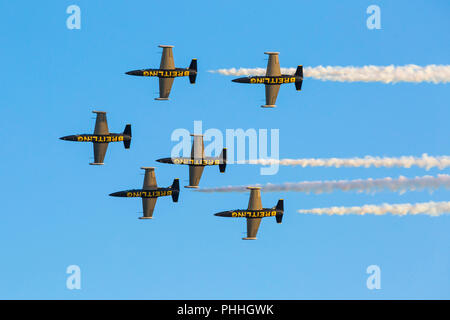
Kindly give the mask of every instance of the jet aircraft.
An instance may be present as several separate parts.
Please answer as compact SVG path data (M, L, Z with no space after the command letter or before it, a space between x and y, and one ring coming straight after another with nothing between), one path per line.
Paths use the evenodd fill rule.
M277 97L281 84L291 83L295 83L296 90L299 91L301 90L303 79L303 66L299 65L294 75L281 74L281 71L279 61L279 52L264 52L269 55L269 58L265 76L251 76L238 78L231 81L239 83L261 84L265 84L265 88L266 104L260 107L268 108L277 107L275 105Z
M189 165L189 185L185 188L198 188L199 183L205 166L218 165L221 173L224 173L226 168L226 148L223 148L221 155L217 157L205 157L204 152L204 148L203 135L195 134L191 134L193 137L193 143L191 151L191 157L162 158L155 161L162 163L188 165Z
M248 207L247 209L239 209L220 212L216 213L215 216L228 217L241 217L247 219L247 237L243 238L243 240L257 240L256 236L262 219L264 217L275 217L277 223L281 224L284 212L284 200L280 199L275 207L271 208L262 208L261 198L260 187L247 187L251 190L250 197Z
M145 170L144 182L142 189L133 189L111 193L110 196L117 197L125 197L129 198L134 197L138 197L142 198L143 212L143 216L138 219L153 219L153 213L156 203L158 197L167 196L171 196L173 201L174 202L178 202L179 192L179 179L174 179L173 184L169 187L165 188L159 187L158 188L155 176L155 168L151 167L140 167Z
M130 149L131 137L132 137L131 130L131 125L127 124L123 133L109 133L106 115L106 112L102 111L91 111L96 114L97 114L94 132L94 134L82 134L65 136L60 138L62 140L68 141L89 142L93 142L94 154L94 162L89 165L103 165L103 163L108 146L109 142L123 142L126 149Z
M166 45L159 45L160 48L163 48L163 52L159 69L143 69L126 72L128 75L152 77L159 77L159 98L155 98L155 100L169 100L169 97L173 82L176 77L182 77L189 76L190 83L193 84L195 83L197 74L197 59L192 59L189 68L175 68L172 48L174 46Z

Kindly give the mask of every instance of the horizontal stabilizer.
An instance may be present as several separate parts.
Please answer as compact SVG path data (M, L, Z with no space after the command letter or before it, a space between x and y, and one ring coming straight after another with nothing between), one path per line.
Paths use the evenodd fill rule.
M123 134L131 137L132 135L131 128L131 124L127 124L123 132Z
M303 66L301 65L299 65L296 70L295 74L294 75L303 79Z
M197 72L197 59L192 59L189 67L189 70L192 70Z
M296 77L295 86L297 91L300 91L302 87L303 77L303 66L301 65L299 65L294 75Z
M173 183L171 187L172 191L172 198L173 202L178 202L179 195L180 189L179 183L179 179L174 179Z
M284 214L284 200L280 198L277 204L274 208L277 211L276 216L276 222L280 224L282 223L282 219Z
M169 100L169 98L155 98L155 100L162 101Z
M131 124L127 124L124 130L123 135L125 136L129 136L130 138L129 140L125 140L123 141L125 149L129 149L130 147L132 134L131 129Z
M219 171L222 173L224 173L226 169L227 159L227 149L225 148L223 148L221 155L219 157L220 162L219 167Z
M192 60L188 69L190 69L188 70L193 72L189 74L189 79L191 84L195 84L197 75L197 59L192 59Z

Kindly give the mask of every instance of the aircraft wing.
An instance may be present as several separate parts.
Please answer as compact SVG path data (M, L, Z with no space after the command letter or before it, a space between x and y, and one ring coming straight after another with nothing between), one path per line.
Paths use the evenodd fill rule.
M250 195L248 206L248 210L262 210L262 206L260 188L258 187L249 187L247 188L251 190Z
M174 78L159 78L159 98L156 100L168 100L170 93L174 80Z
M274 107L276 103L277 96L280 88L280 85L278 84L276 85L265 85L266 102L266 106Z
M170 70L175 69L174 59L172 50L173 46L161 45L158 46L161 48L163 48L163 51L161 59L160 68L161 69L166 70Z
M261 221L262 218L247 218L247 237L242 239L247 240L252 240L256 239L256 237Z
M94 163L90 163L93 164L99 165L103 164L103 163L108 146L108 143L99 143L95 142L93 143L94 153Z
M156 204L157 198L142 198L143 210L143 218L148 218L148 219L152 218L154 209Z
M204 136L200 135L193 134L193 143L191 151L191 159L203 159L204 157L204 144L203 137Z
M143 190L151 190L157 188L157 184L155 174L155 169L152 167L143 167L141 168L145 170L145 173L143 185Z
M204 166L199 166L189 165L189 186L192 187L198 187L204 168Z
M106 112L100 111L94 111L92 112L97 114L94 132L94 135L108 135L109 133L106 115Z
M191 159L198 160L204 159L204 147L203 136L201 135L192 134L193 138L193 143L191 151ZM204 166L200 166L190 165L189 168L189 187L198 187L204 168Z
M249 187L247 188L251 191L249 200L248 209L249 210L261 210L262 208L261 196L260 189L259 187ZM247 218L247 237L243 239L246 240L252 240L256 239L256 237L261 221L262 218Z
M266 76L281 76L281 73L279 61L278 52L266 52L264 53L269 55L269 58L266 72Z

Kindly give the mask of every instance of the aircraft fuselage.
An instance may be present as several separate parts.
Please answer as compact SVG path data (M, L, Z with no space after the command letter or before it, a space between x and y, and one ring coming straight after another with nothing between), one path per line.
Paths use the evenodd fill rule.
M117 142L128 141L132 138L128 135L112 133L111 134L105 135L86 134L72 135L66 136L59 139L67 141L86 142L106 143Z
M294 83L298 81L302 80L302 78L294 75L283 75L279 76L251 76L234 79L232 80L233 82L242 83L257 84L274 85L279 84Z
M110 196L119 197L128 197L149 198L156 198L164 196L171 196L173 191L173 189L169 187L167 188L157 188L153 190L133 189L111 193Z
M159 69L147 69L135 70L127 72L125 73L129 75L140 76L153 77L166 78L170 78L183 77L196 74L198 73L194 70L183 68L177 68L169 70Z
M178 157L176 158L164 158L156 160L157 161L161 163L177 164L182 165L206 166L215 165L219 165L221 164L221 160L219 158L207 157L201 159L197 159L188 157Z
M264 208L261 210L250 210L242 209L232 210L220 212L215 214L215 216L227 217L240 218L254 218L273 217L277 215L278 214L283 214L283 212L275 209L273 208Z

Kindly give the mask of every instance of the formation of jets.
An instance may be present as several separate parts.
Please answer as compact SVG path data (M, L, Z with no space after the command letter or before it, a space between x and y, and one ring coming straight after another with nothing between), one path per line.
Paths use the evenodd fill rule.
M159 78L159 97L154 100L168 100L175 77L188 77L191 84L196 83L197 71L197 59L192 59L188 68L175 68L172 46L168 45L159 45L163 50L159 69L142 69L125 72L129 75ZM109 143L116 142L123 142L125 149L129 149L132 137L131 125L127 124L122 133L110 133L107 125L106 111L93 111L96 115L94 134L80 134L64 136L61 140L93 143L94 153L94 161L90 165L103 165ZM269 57L267 68L265 76L250 76L231 80L238 83L265 84L266 104L261 107L268 108L274 108L281 84L294 83L297 90L301 90L303 79L303 67L299 65L294 75L281 74L278 52L265 52ZM110 193L111 197L142 198L143 215L139 219L152 219L154 210L158 197L171 196L174 203L178 201L180 190L179 179L174 179L172 185L165 188L157 186L154 167L142 167L145 173L142 189L131 189ZM227 151L225 147L218 157L207 157L204 153L204 147L203 136L198 134L192 134L193 140L190 157L168 157L155 160L161 163L184 165L189 166L189 184L185 188L198 188L203 171L206 166L218 165L221 173L225 172L227 161ZM260 188L256 187L247 187L250 191L250 197L247 209L238 209L219 212L214 215L224 217L246 218L247 224L247 236L243 240L255 240L262 218L267 217L275 217L276 223L281 223L284 213L284 202L281 198L273 208L262 208Z

